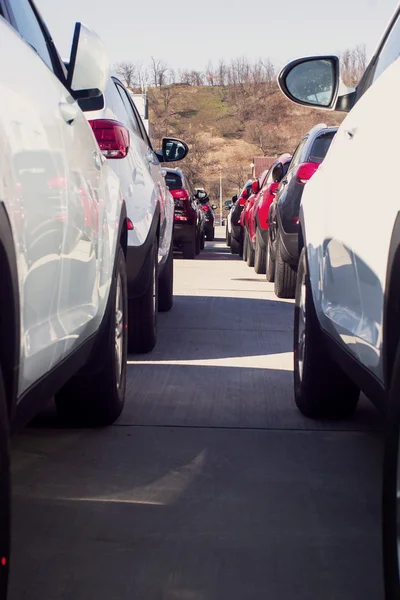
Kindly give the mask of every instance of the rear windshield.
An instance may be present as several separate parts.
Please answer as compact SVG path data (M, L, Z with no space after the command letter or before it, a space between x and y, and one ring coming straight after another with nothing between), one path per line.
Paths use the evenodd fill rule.
M182 187L182 181L180 176L176 173L167 172L165 179L166 180L166 184L170 190L174 190L181 189Z
M312 162L321 163L324 159L336 132L330 132L320 136L315 140L311 149L310 156L309 160Z

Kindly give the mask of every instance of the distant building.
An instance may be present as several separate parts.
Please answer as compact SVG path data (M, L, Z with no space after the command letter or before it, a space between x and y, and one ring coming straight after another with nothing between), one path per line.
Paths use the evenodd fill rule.
M253 157L253 166L254 164L252 175L254 179L259 177L264 171L270 168L276 159L275 157L259 156Z
M150 136L150 130L148 112L148 99L147 92L136 94L128 90L134 102L141 117L147 132Z

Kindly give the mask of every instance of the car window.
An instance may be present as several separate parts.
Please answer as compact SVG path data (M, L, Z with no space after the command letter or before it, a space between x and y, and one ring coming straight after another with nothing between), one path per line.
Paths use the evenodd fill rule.
M305 144L306 143L308 138L306 136L299 144L293 155L292 160L290 164L290 168L292 168L301 162L301 154Z
M182 181L180 177L177 173L169 172L168 171L165 178L166 184L170 190L182 189Z
M140 137L142 137L141 131L128 96L124 88L120 84L116 83L115 84L118 91L125 109L126 115L127 113L129 127Z
M322 163L327 153L336 132L329 132L319 136L314 142L313 142L309 158L310 161L318 163Z
M392 28L380 52L376 65L373 80L374 81L396 60L400 57L400 16L398 16L392 27Z
M151 149L152 149L152 145L149 138L140 115L133 99L134 98L130 98L136 118L141 131L142 136L144 140Z
M9 0L9 2L15 27L21 36L38 54L49 68L53 71L53 66L51 56L48 48L47 41L40 24L28 0Z

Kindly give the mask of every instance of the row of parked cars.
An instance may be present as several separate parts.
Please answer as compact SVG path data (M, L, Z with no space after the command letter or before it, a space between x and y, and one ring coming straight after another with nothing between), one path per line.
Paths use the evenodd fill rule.
M226 238L233 252L239 252L274 284L279 297L294 297L294 397L299 410L309 418L340 418L353 414L362 391L371 399L383 417L384 427L383 502L383 543L386 598L392 600L400 598L400 443L400 200L394 179L398 157L397 140L400 133L400 112L397 104L400 87L400 6L395 12L357 88L347 89L340 80L340 62L336 56L315 56L292 61L280 73L278 83L285 96L298 105L349 113L339 128L316 127L303 138L292 157L281 157L259 181L247 183L231 211ZM383 151L384 176L374 186L375 155Z
M29 421L53 396L60 417L74 425L101 426L113 423L121 413L125 400L127 352L150 352L157 341L157 312L170 310L173 303L173 252L178 246L186 258L194 258L206 239L213 239L213 212L205 190L193 190L180 170L165 168L188 155L188 145L176 138L164 138L160 149L154 149L130 94L119 79L110 74L108 55L98 35L80 23L76 24L69 61L62 61L47 27L32 0L0 0L1 73L0 116L0 309L0 599L6 599L10 548L10 473L9 434Z

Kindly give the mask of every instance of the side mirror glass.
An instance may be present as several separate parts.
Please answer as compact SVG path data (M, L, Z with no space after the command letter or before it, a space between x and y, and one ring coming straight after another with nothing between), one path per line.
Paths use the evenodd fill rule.
M278 162L273 169L272 173L272 177L274 182L279 182L282 180L284 172L282 163Z
M97 34L81 23L76 23L68 68L68 76L67 83L73 94L76 99L100 96L105 90L109 76L109 59L104 44Z
M340 69L339 60L336 56L323 56L321 57L312 57L293 61L284 67L278 77L278 83L281 90L289 99L299 104L312 107L318 107L328 109L334 109L336 104L340 80L339 73Z
M179 161L183 159L188 155L189 149L186 143L181 140L174 138L164 138L162 144L162 151L157 153L158 158L163 162L174 162Z
M206 198L207 197L207 193L203 190L198 190L197 193L197 198L200 200L202 200Z

